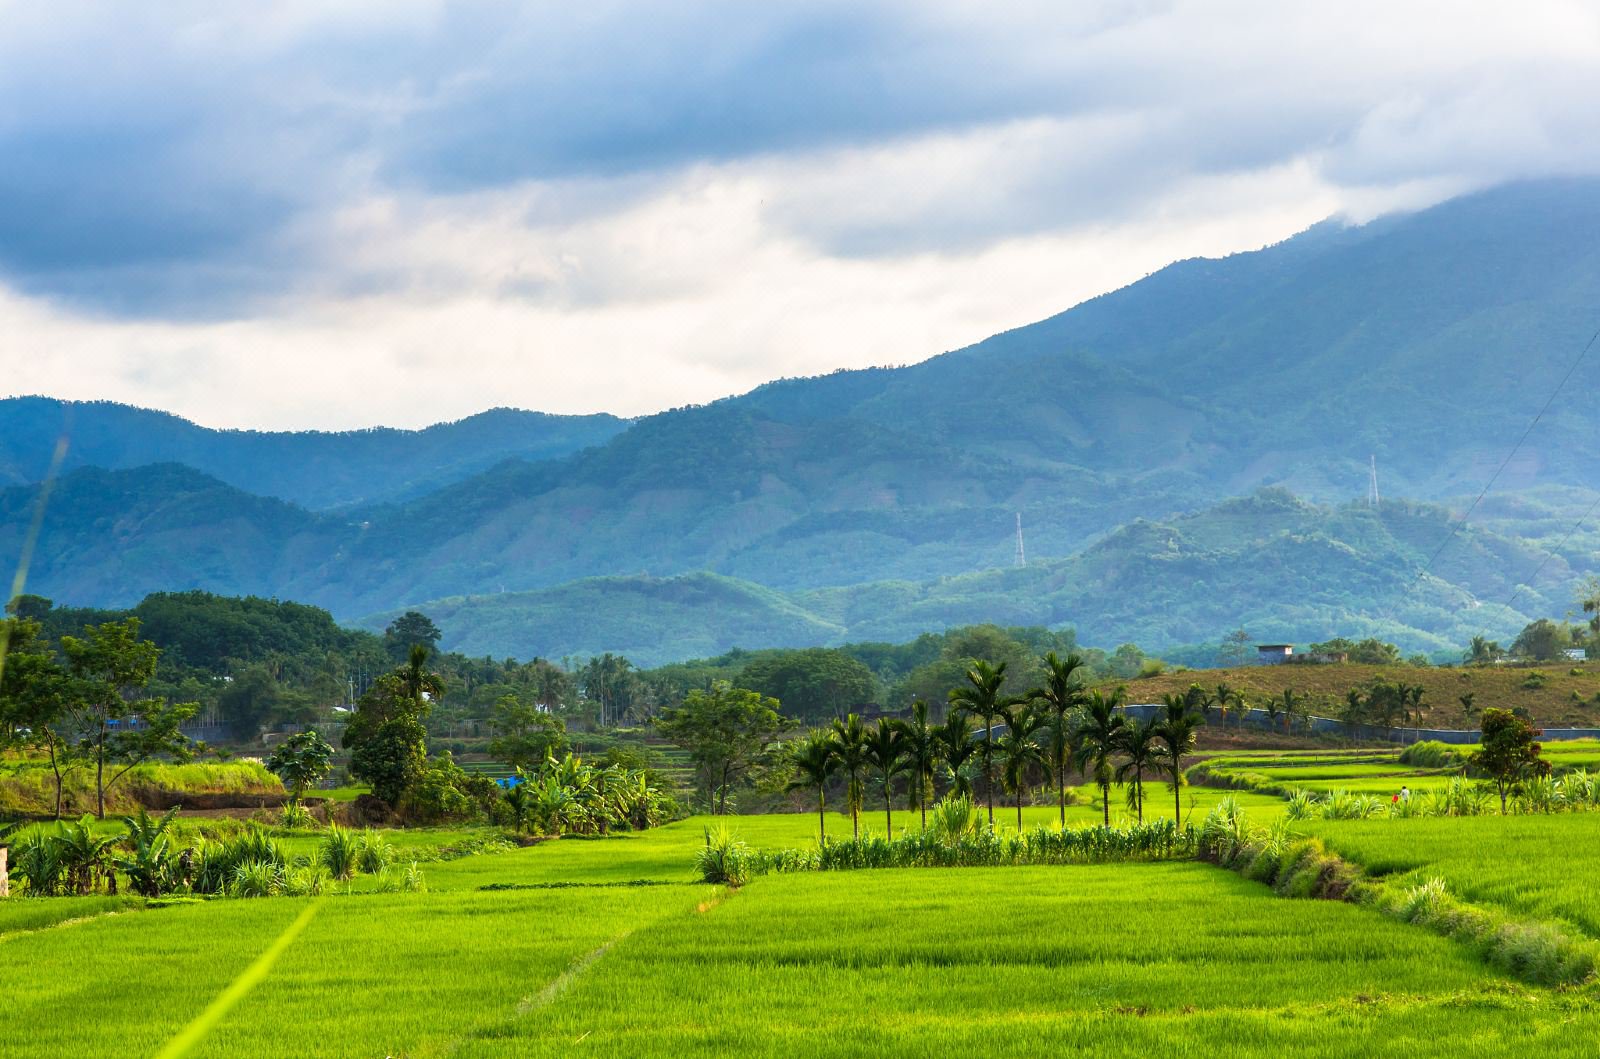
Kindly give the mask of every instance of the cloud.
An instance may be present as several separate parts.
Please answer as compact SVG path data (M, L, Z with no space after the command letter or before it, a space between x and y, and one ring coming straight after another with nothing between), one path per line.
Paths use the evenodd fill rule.
M1223 253L1275 240L1329 213L1365 218L1512 177L1600 171L1592 100L1600 86L1600 13L1582 2L1269 5L1231 0L1100 4L883 2L506 5L482 3L35 5L0 0L0 355L13 386L135 397L216 422L414 422L497 403L639 411L717 396L779 374L918 357L1051 312L1188 253ZM95 370L50 369L47 348L89 357ZM305 367L292 385L255 366L260 358Z

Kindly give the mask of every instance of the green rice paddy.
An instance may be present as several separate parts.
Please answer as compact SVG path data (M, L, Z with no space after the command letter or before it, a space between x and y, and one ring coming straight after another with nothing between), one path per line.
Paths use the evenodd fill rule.
M734 892L698 882L691 861L709 817L644 832L560 841L424 863L426 893L372 893L370 879L319 898L224 899L150 907L130 898L11 899L0 903L0 1053L9 1056L448 1056L973 1055L1022 1056L1083 1051L1099 1056L1591 1056L1600 1033L1600 985L1546 991L1505 977L1467 946L1354 903L1289 899L1209 863L1181 862L767 875ZM1294 822L1349 860L1408 885L1439 876L1456 898L1600 938L1600 912L1592 882L1600 865L1600 813L1548 816ZM805 847L815 842L816 814L781 814L727 820L744 841L761 848ZM479 830L391 832L402 859L486 836ZM1235 792L1255 820L1268 824L1286 803L1263 793ZM1067 822L1078 827L1101 819L1094 788L1079 788ZM1196 821L1227 792L1195 786L1180 795ZM1147 816L1171 814L1170 790L1150 784ZM1024 827L1055 823L1055 806L1025 807ZM850 817L829 812L830 834L848 835ZM866 812L862 830L882 834L883 813ZM896 809L894 830L917 826L917 814ZM189 1052L169 1050L188 1028L197 1036ZM1013 827L1015 808L996 806L997 826ZM1130 815L1113 787L1113 818Z

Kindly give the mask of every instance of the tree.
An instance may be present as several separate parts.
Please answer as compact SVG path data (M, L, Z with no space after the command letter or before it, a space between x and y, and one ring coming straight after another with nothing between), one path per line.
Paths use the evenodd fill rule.
M158 699L138 697L154 677L159 651L155 644L139 639L140 619L132 618L86 627L83 639L64 635L62 645L72 679L72 707L85 747L95 761L96 816L105 818L105 791L136 765L161 753L184 759L191 753L189 741L182 735L181 725L198 710L198 703L167 704ZM121 762L125 767L106 781L106 761Z
M1537 739L1542 733L1525 718L1510 711L1491 707L1483 710L1480 748L1469 758L1470 765L1494 780L1500 800L1502 815L1506 814L1508 794L1526 778L1549 775L1551 765L1541 757L1542 749Z
M834 744L830 731L817 729L790 746L789 757L796 774L789 784L789 789L815 788L818 797L819 843L826 844L825 796L827 784L838 766L839 761L834 751Z
M1136 721L1127 724L1123 728L1120 749L1126 759L1116 770L1116 778L1120 782L1132 781L1131 795L1139 824L1143 822L1142 810L1144 797L1143 780L1145 771L1151 767L1159 752L1159 731L1156 720Z
M1243 666L1250 662L1252 638L1243 627L1229 633L1224 637L1219 649L1217 657L1218 662L1223 668Z
M1005 681L1006 663L992 664L985 660L976 659L963 674L968 684L949 690L948 699L953 708L969 716L982 718L984 725L984 737L980 744L980 754L983 766L989 822L992 829L994 820L994 782L992 768L994 744L993 734L994 722L1009 701L1001 696L1000 691Z
M1542 618L1526 625L1512 645L1512 653L1517 656L1535 661L1553 661L1562 658L1566 650L1572 646L1572 637L1569 627Z
M1126 689L1120 685L1109 694L1098 690L1090 692L1080 712L1076 733L1074 763L1081 772L1091 772L1101 791L1105 826L1109 827L1109 788L1112 781L1111 759L1120 748L1126 720L1119 711L1125 697Z
M291 735L275 749L266 761L266 767L277 775L289 789L291 804L299 804L306 789L316 786L330 772L333 747L325 741L314 728Z
M780 700L785 715L814 723L843 716L858 705L874 701L878 683L870 668L841 650L824 648L778 652L752 660L740 673L740 683Z
M64 778L79 766L80 757L70 737L71 680L40 635L41 627L37 620L19 617L0 622L0 743L17 742L46 749L53 779L55 819L61 819Z
M1464 654L1463 659L1466 664L1478 666L1490 665L1502 658L1504 653L1499 643L1489 640L1481 634L1473 636L1468 649Z
M1285 688L1281 694L1278 707L1284 719L1284 730L1287 734L1292 728L1294 718L1298 715L1305 715L1307 707L1302 698L1291 688ZM1273 708L1269 697L1269 711Z
M637 680L631 662L626 658L608 652L600 656L592 658L578 671L578 680L585 697L598 706L598 725L605 728L608 715L614 725L623 712L623 705L630 696L631 686Z
M886 837L893 838L892 821L892 801L891 786L893 777L902 770L904 746L898 725L886 718L880 718L877 724L868 734L864 747L867 764L878 772L881 780L886 812Z
M1025 702L1017 702L1008 706L1002 715L1007 729L998 742L1002 766L1001 772L1004 788L1015 796L1018 834L1022 833L1022 793L1026 786L1028 770L1041 761L1041 749L1034 735L1045 723L1044 716Z
M728 789L767 759L777 738L787 729L788 723L779 713L777 700L748 689L736 688L727 681L716 681L710 690L691 690L678 707L665 709L655 719L657 731L688 752L696 768L703 792L715 802L717 813L725 813Z
M859 816L863 799L862 771L868 766L867 749L867 732L858 715L850 712L844 719L836 719L831 723L835 754L847 778L846 796L851 812L854 838L859 838Z
M442 633L431 619L420 611L408 610L389 624L383 634L384 649L397 664L405 662L413 647L420 645L426 648L426 653L430 654L436 650Z
M897 722L901 736L906 771L910 777L909 789L912 796L912 807L920 811L922 829L926 831L926 804L929 791L933 783L935 767L939 756L938 730L928 724L928 703L919 698L912 705L912 716L910 720Z
M232 735L242 741L254 741L271 717L282 707L284 699L282 687L265 665L257 664L243 667L217 696L217 704Z
M966 763L978 752L979 744L973 737L970 721L965 714L952 712L934 732L939 757L943 761L951 779L951 791L958 797L971 797L972 791L965 770Z
M1162 744L1162 760L1169 773L1175 801L1174 825L1181 825L1181 801L1180 792L1183 781L1182 758L1193 751L1196 745L1198 728L1204 723L1203 714L1193 706L1187 697L1170 694L1163 699L1164 709L1158 721L1155 734Z
M1050 715L1046 752L1057 782L1060 827L1065 828L1065 777L1072 751L1071 716L1084 702L1084 689L1076 674L1085 666L1084 660L1074 653L1061 660L1054 651L1044 655L1045 685L1030 692L1028 698L1044 704Z
M489 744L489 751L515 768L531 769L541 764L548 758L558 758L568 751L565 723L541 706L527 703L512 693L501 697L492 708L490 722L497 735Z
M433 700L442 697L445 686L441 677L427 668L428 648L418 643L407 650L406 664L376 679L359 701L355 715L343 734L343 745L350 750L350 774L371 784L375 795L392 806L398 805L403 794L427 772L427 734L424 722Z

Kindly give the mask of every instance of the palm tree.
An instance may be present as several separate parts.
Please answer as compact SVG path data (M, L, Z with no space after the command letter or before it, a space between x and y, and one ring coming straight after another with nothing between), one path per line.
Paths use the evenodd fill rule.
M1304 702L1300 699L1292 688L1284 688L1281 697L1281 711L1284 717L1285 730L1286 734L1291 730L1293 719L1297 714L1304 714L1306 710Z
M910 791L914 801L913 807L920 811L922 828L926 831L926 798L933 779L935 766L939 752L938 730L928 725L928 705L923 699L916 699L912 705L912 719L896 722L901 737L905 770L911 778Z
M1132 798L1137 814L1138 822L1142 824L1143 788L1143 775L1159 753L1157 721L1153 720L1135 721L1123 727L1120 749L1127 759L1117 768L1116 777L1120 783L1131 777L1132 781Z
M944 724L934 730L938 755L943 761L951 776L951 792L957 796L971 798L971 786L963 770L965 765L978 750L979 744L974 740L970 722L964 714L951 713Z
M1157 723L1156 734L1163 744L1162 758L1169 771L1175 802L1174 825L1181 825L1181 810L1182 758L1195 748L1198 727L1204 723L1204 716L1184 696L1168 695L1164 697L1164 712Z
M1119 711L1126 694L1125 686L1119 686L1109 694L1097 690L1090 693L1080 711L1075 735L1077 744L1073 753L1074 764L1081 771L1087 771L1092 766L1095 781L1101 788L1105 826L1109 827L1109 788L1112 781L1110 758L1119 750L1126 721Z
M1240 692L1225 682L1218 682L1212 701L1219 709L1221 716L1221 723L1225 724L1228 717L1228 711L1231 706L1242 705L1242 701Z
M400 673L402 684L409 698L418 701L435 700L443 696L444 688L443 682L438 675L428 669L427 664L431 651L427 645L418 643L411 646L408 652L407 660Z
M1065 777L1072 749L1070 715L1082 704L1084 693L1082 685L1076 678L1076 672L1086 664L1078 654L1069 654L1064 661L1051 651L1044 656L1046 675L1045 685L1030 692L1028 697L1044 704L1051 716L1047 746L1048 760L1057 780L1060 827L1065 828Z
M819 729L811 731L807 737L791 746L790 759L796 770L796 775L789 785L789 789L815 788L818 794L819 840L821 844L826 844L825 805L826 784L839 766L834 739L828 730Z
M1017 815L1017 832L1023 832L1021 794L1025 786L1028 768L1041 760L1041 749L1033 734L1046 722L1043 716L1022 702L1006 708L1002 715L1007 729L998 742L1002 764L1002 773L1005 789L1015 796Z
M835 718L832 723L832 734L834 749L840 768L844 770L848 778L847 797L851 811L854 838L860 838L859 817L862 801L862 790L861 773L867 765L866 750L867 733L858 715L852 712L843 719Z
M868 735L864 747L866 762L881 775L886 817L886 836L893 838L891 785L893 776L903 768L903 744L898 726L889 719L881 718Z
M993 828L994 808L994 787L992 765L994 746L993 729L995 720L1010 702L999 694L1005 679L1006 663L992 664L985 660L974 660L964 674L969 684L949 691L949 700L953 708L969 715L983 718L986 734L980 748L985 782L989 823Z

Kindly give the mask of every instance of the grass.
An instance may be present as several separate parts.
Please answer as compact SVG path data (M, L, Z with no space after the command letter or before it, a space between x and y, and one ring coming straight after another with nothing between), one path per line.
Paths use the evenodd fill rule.
M1379 679L1423 686L1424 728L1474 728L1458 699L1471 692L1476 706L1526 707L1540 724L1556 727L1600 727L1600 663L1588 662L1575 666L1568 662L1542 666L1420 667L1405 665L1376 666L1353 664L1325 665L1251 665L1225 669L1175 672L1127 682L1129 703L1160 703L1165 693L1182 693L1194 682L1211 691L1220 681L1240 690L1249 705L1260 706L1289 687L1307 702L1312 713L1335 718L1348 690ZM1544 673L1545 685L1537 689L1523 686L1531 672Z
M1600 816L1586 814L1532 815L1352 821L1303 821L1294 828L1316 835L1331 849L1374 874L1396 877L1397 883L1420 882L1433 877L1443 878L1450 893L1474 903L1495 906L1517 916L1562 921L1592 938L1600 939L1600 901L1596 897L1596 878L1600 876Z
M1338 902L1289 902L1215 868L1194 864L882 872L852 877L847 887L828 875L770 877L751 884L709 912L673 914L628 937L552 1004L462 1046L463 1056L616 1055L1035 1055L1080 1048L1098 1055L1259 1055L1440 1054L1438 1043L1482 1033L1482 1044L1548 1038L1554 1055L1581 1055L1589 1042L1541 1028L1523 991L1496 978L1447 941ZM1520 1006L1530 1010L1519 1020L1505 1017Z
M543 842L523 849L425 863L427 893L344 893L315 900L315 912L258 985L224 1013L193 1054L345 1056L706 1055L1025 1055L1087 1049L1100 1056L1589 1055L1600 1025L1595 988L1558 993L1517 984L1479 960L1471 948L1355 904L1283 899L1264 886L1205 863L1156 863L774 875L731 893L696 883L692 855L710 818L695 818L643 833ZM215 1000L309 906L306 899L220 900L104 916L140 902L95 898L0 901L0 956L7 978L0 1030L6 1056L152 1055ZM1295 824L1350 858L1399 878L1441 876L1451 895L1593 928L1600 911L1583 912L1600 856L1595 815ZM805 847L814 842L815 814L732 817L730 828L757 848ZM403 859L485 835L480 828L385 833ZM1054 807L1025 808L1025 826L1055 821ZM313 849L319 835L285 837L292 854ZM1078 805L1073 823L1098 820L1098 807ZM829 813L830 831L848 834L848 817ZM867 813L865 828L882 833L882 813ZM1281 799L1239 794L1263 805L1281 811ZM1209 804L1224 792L1196 788L1191 793ZM916 816L896 811L897 831Z

